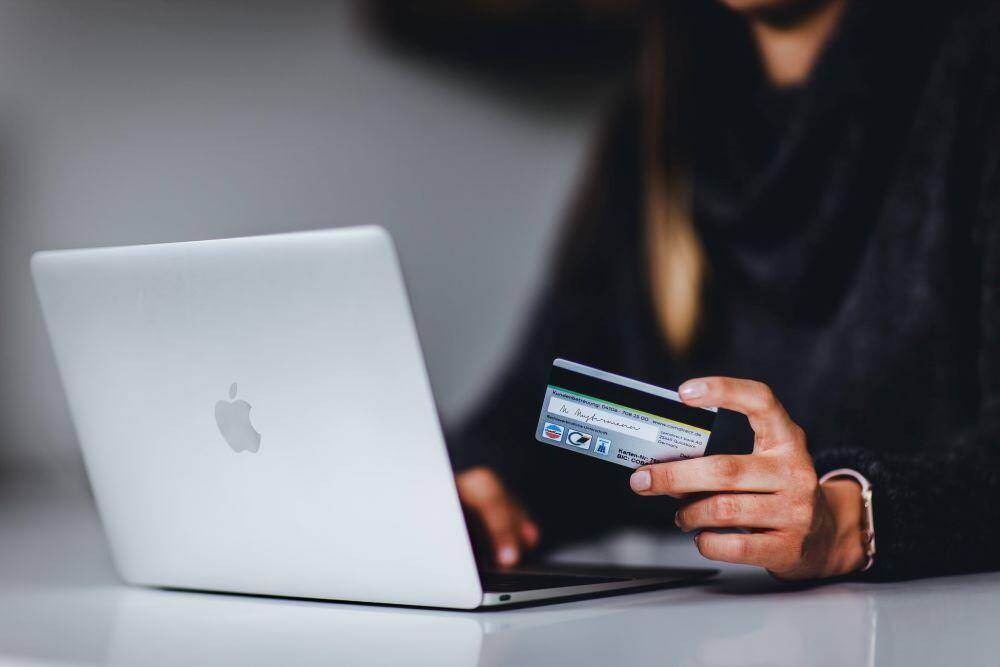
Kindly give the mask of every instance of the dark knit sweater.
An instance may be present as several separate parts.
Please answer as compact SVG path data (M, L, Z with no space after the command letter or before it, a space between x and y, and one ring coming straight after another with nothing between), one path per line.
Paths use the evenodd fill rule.
M696 34L694 146L695 221L711 265L702 326L695 348L683 359L670 357L655 321L640 233L639 124L634 96L626 99L612 119L598 155L596 172L564 230L566 244L513 361L483 405L450 439L457 467L483 462L495 467L538 518L549 541L580 537L629 523L673 529L673 500L637 497L628 490L627 470L539 444L533 438L548 369L557 356L673 388L691 376L718 374L758 379L769 384L806 434L819 473L842 466L856 469L873 481L878 558L871 577L896 578L1000 568L1000 215L1000 12L994 2L919 3L883 0L851 6L805 86L793 91L772 91L762 81L744 23L720 9L705 10ZM746 418L723 410L712 436L713 445L739 451L750 447Z

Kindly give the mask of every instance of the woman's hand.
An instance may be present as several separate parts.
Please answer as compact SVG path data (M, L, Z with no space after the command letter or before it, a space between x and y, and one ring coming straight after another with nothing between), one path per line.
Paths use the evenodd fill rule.
M458 474L456 480L459 496L463 507L471 519L470 525L474 540L481 553L488 553L493 563L503 568L511 567L517 564L524 553L537 546L540 535L538 528L518 502L510 495L495 472L486 467L475 467Z
M721 455L643 466L630 477L631 488L640 495L670 495L684 501L674 520L683 531L700 531L695 538L699 551L709 559L762 566L776 577L789 580L824 578L850 573L861 568L864 563L861 528L862 508L859 484L839 478L819 486L803 430L793 422L767 385L755 381L718 377L689 380L678 389L682 400L689 405L723 407L745 414L755 434L754 451L749 455ZM714 528L744 528L750 532L741 534L714 532Z

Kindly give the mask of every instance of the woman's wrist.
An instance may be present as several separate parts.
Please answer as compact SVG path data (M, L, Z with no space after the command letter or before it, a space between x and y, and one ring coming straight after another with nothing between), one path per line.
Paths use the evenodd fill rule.
M867 561L863 526L865 513L861 485L852 479L840 477L826 481L819 486L833 517L833 533L827 568L829 576L840 576L860 571Z

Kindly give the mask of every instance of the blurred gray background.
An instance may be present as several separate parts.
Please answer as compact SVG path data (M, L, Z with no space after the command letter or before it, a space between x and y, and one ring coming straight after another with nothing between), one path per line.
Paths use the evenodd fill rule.
M434 387L446 421L458 419L482 394L515 340L595 128L619 77L605 63L591 72L558 70L535 76L530 58L507 70L502 52L469 67L453 56L435 56L433 35L416 34L424 49L406 47L407 16L398 17L391 31L375 27L370 4L345 2L106 2L71 0L1 0L0 5L0 484L85 489L76 443L30 281L28 258L37 249L179 241L373 223L389 227L399 246Z

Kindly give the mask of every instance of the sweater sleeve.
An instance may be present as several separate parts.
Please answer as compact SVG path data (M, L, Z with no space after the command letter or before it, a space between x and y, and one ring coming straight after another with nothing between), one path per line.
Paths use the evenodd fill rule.
M569 455L564 451L538 443L533 436L544 396L549 370L554 358L563 357L602 367L616 368L614 352L622 347L612 326L602 330L592 329L587 336L579 336L574 323L585 320L573 311L582 306L550 289L539 302L529 328L522 337L513 359L497 383L467 420L447 436L456 470L480 465L492 468L543 528L543 547L589 536L612 527L615 523L614 503L599 503L585 512L580 512L580 504L587 501L587 490L612 487L626 489L625 484L615 477L617 466L596 465L586 457Z
M581 513L580 504L588 501L582 490L611 487L626 489L615 466L594 466L593 462L537 443L533 437L553 359L561 357L602 368L620 369L624 346L620 316L593 318L593 303L607 304L607 308L628 308L617 296L624 291L621 282L632 275L623 263L612 261L610 255L626 252L637 244L629 231L633 226L637 194L629 189L635 182L634 140L625 117L631 108L626 99L612 117L596 147L586 182L595 184L582 193L565 224L562 247L550 263L554 267L510 361L502 375L468 418L447 434L453 464L457 471L481 464L495 470L544 527L545 542L557 542L598 531L613 524L615 503L605 503ZM607 274L594 267L610 267Z
M1000 522L1000 148L1000 104L995 102L982 105L984 122L976 134L984 153L979 159L978 200L974 240L980 251L980 340L978 358L980 401L976 424L950 442L930 443L923 453L915 456L858 449L839 449L818 454L816 464L819 474L841 467L853 468L868 478L873 486L877 553L874 567L865 576L888 579L1000 569L1000 537L996 529Z

